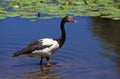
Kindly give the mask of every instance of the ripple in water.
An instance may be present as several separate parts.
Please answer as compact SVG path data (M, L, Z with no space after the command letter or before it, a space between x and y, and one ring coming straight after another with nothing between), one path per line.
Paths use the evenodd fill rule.
M94 40L91 35L90 26L92 27L89 18L80 17L76 17L77 21L79 21L76 26L72 25L73 24L69 25L74 27L67 28L68 36L68 40L67 38L66 42L63 47L54 54L51 58L51 62L58 64L56 65L58 66L49 67L43 66L42 68L38 65L40 58L30 58L26 56L21 56L16 58L12 58L12 53L24 47L31 41L34 39L41 38L45 36L46 36L47 38L48 34L53 33L53 34L49 35L58 36L58 33L54 34L54 32L58 32L58 30L52 30L57 28L56 25L58 24L59 20L56 19L52 20L42 20L32 23L34 22L29 22L23 19L17 17L12 19L11 18L0 22L3 22L3 24L0 28L3 31L0 31L1 38L0 41L0 78L3 79L107 79L119 79L118 76L115 71L116 70L112 62L108 59L100 56L98 53L103 51L103 49L101 50L100 46L98 46L99 41ZM72 34L73 28L77 29ZM52 28L47 28L51 24ZM47 30L51 30L47 32L43 31L47 29ZM10 26L6 23L11 23L11 25ZM47 61L44 61L44 65L45 63ZM56 20L57 22L54 21ZM22 25L17 25L20 24ZM40 27L43 26L45 27ZM70 42L73 41L75 42Z

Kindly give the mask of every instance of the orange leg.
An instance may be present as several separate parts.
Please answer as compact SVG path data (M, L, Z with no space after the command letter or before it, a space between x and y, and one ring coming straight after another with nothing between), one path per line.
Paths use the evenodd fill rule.
M46 56L47 63L46 64L49 68L49 66L53 66L52 65L49 60L51 58L47 57Z

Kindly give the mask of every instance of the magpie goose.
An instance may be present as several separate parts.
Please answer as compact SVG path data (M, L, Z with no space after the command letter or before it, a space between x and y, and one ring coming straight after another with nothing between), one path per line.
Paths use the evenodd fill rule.
M40 65L42 65L43 58L46 58L46 62L47 60L46 65L48 66L52 66L53 64L49 62L50 56L57 50L62 47L66 39L66 34L64 26L64 24L68 22L74 23L77 22L73 20L71 16L68 15L64 17L61 21L60 27L61 31L61 37L59 38L45 38L37 40L32 42L26 47L18 51L13 54L13 57L17 57L17 56L25 54L34 56L38 55L37 56L41 57L40 61Z

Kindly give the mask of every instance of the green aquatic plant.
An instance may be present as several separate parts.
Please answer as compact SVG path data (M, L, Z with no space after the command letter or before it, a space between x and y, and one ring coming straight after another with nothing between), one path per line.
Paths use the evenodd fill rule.
M120 20L120 14L119 16L120 10L120 1L118 0L63 0L65 1L61 0L48 0L50 1L46 0L4 0L0 1L0 19L2 19L8 17L14 17L18 16L24 18L37 18L37 13L40 12L42 14L48 14L45 16L41 16L40 20L41 19L47 19L55 17L62 17L68 14L75 16L100 16L104 18L109 18L117 20Z

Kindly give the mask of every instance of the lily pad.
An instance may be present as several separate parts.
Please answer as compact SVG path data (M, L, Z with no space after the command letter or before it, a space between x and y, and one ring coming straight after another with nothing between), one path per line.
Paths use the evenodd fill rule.
M4 14L4 11L6 11L5 15L3 16L5 17L13 17L20 16L21 18L25 18L29 19L33 18L37 18L37 13L40 12L42 14L49 14L45 16L41 16L40 19L50 19L56 17L62 17L68 14L75 16L101 16L105 18L110 18L116 20L120 20L120 15L118 15L120 12L120 8L115 5L118 5L120 2L119 0L116 4L115 0L78 0L80 1L76 0L73 1L69 0L64 0L66 1L60 0L30 0L32 1L26 0L3 0L1 4L2 5L0 9L0 14ZM0 16L2 19L3 15L1 16ZM49 16L52 15L54 16Z
M5 19L6 17L6 15L4 14L0 14L0 19Z

